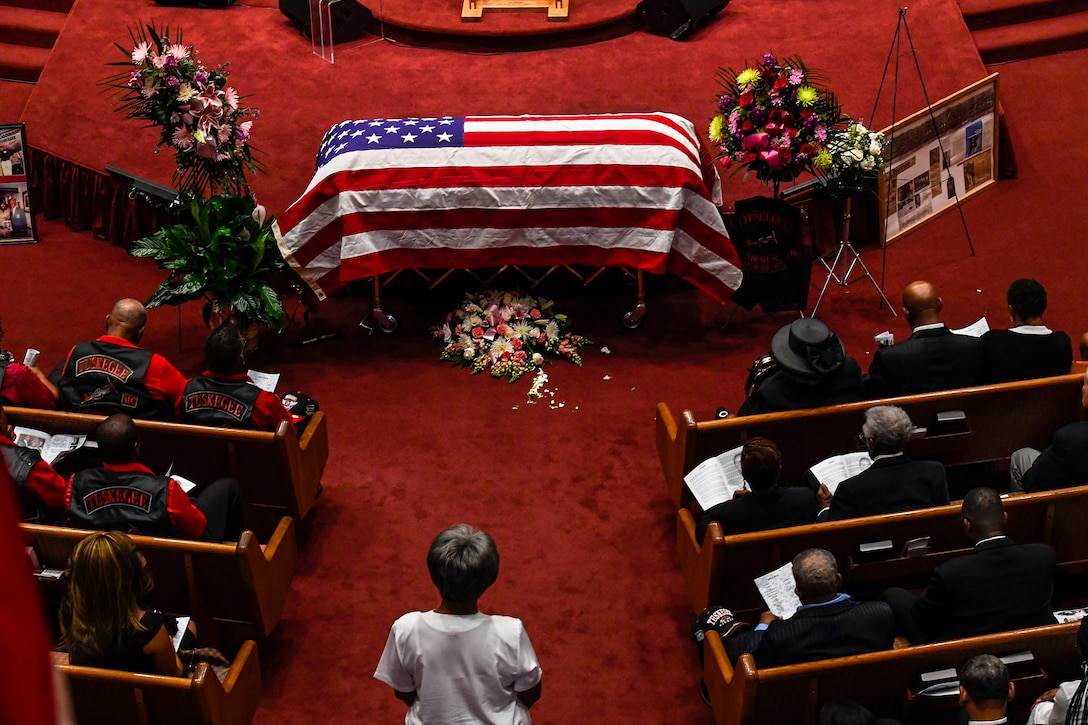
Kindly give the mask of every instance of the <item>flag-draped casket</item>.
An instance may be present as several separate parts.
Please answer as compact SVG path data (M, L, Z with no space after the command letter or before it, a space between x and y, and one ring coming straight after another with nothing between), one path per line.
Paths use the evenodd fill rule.
M495 116L356 120L339 123L326 134L318 155L316 172L305 192L276 222L282 255L320 297L344 283L398 269L573 264L628 267L656 273L673 272L724 302L741 283L741 272L719 212L721 189L718 175L690 120L664 113L561 116Z

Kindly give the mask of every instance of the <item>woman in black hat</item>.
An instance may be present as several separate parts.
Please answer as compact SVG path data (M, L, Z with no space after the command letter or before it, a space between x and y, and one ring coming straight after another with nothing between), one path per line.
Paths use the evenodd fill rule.
M833 405L861 400L861 369L854 359L846 356L844 346L836 335L823 323L813 318L802 318L778 330L771 342L771 354L779 369L754 390L738 411L738 415L749 415Z

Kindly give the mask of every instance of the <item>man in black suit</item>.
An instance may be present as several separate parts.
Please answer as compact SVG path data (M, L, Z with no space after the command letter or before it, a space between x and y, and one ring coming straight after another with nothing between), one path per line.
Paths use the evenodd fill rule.
M817 510L816 498L811 489L803 487L780 488L777 484L781 466L781 454L774 442L762 437L755 437L745 442L740 454L741 473L751 491L738 491L734 498L715 505L705 511L696 526L696 540L702 544L707 528L715 520L721 525L723 536L807 524L812 522Z
M1009 315L1013 326L1007 330L990 330L982 336L984 351L982 383L997 383L1069 374L1072 362L1072 348L1069 336L1063 332L1050 330L1043 322L1043 314L1047 305L1046 291L1040 283L1032 279L1018 279L1010 284L1007 294Z
M873 399L973 386L979 382L982 368L983 350L982 342L977 338L952 333L939 319L943 304L933 285L924 281L915 281L906 286L902 295L903 313L912 330L912 336L896 345L880 347L875 351L863 388L864 397Z
M873 464L866 470L838 484L833 496L827 485L821 483L817 495L821 509L818 520L826 521L913 510L948 504L949 494L944 466L940 462L912 460L903 454L913 427L908 414L901 408L894 406L877 406L866 410L862 432Z
M771 355L779 369L756 387L737 411L740 416L818 407L858 401L861 397L861 370L855 359L846 356L845 348L837 336L822 322L813 318L802 318L776 331L771 343Z
M1049 446L1041 452L1032 448L1019 449L1010 456L1010 477L1013 491L1031 492L1076 486L1088 483L1088 421L1077 421L1066 425L1056 431ZM1082 388L1082 405L1088 407L1088 374L1087 372Z
M890 649L894 639L894 619L890 608L883 602L859 602L837 591L842 581L834 556L824 549L808 549L797 555L792 562L797 595L803 605L788 619L779 619L769 612L765 612L754 630L740 631L725 641L726 651L734 664L744 652L750 652L760 669Z
M963 519L968 536L974 545L974 553L946 561L933 571L929 586L919 598L899 587L886 590L883 597L894 610L899 633L915 643L969 637L1055 623L1051 603L1057 557L1050 546L1042 544L1016 544L1003 533L1006 516L999 493L989 488L975 488L968 493L962 504Z

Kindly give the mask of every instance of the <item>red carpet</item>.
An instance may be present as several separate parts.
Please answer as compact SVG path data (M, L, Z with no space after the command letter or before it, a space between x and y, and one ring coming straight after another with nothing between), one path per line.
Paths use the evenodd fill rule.
M264 687L257 723L399 723L404 707L371 675L394 617L436 603L423 563L432 534L456 520L469 521L493 531L503 556L499 581L484 599L486 609L523 617L544 668L544 696L534 711L534 723L711 723L711 714L697 697L698 666L675 555L674 527L653 444L653 407L659 400L708 418L719 404L737 408L745 369L793 315L737 312L723 335L716 324L728 311L667 280L652 279L647 323L633 335L616 323L625 305L594 292L559 299L577 330L595 337L582 370L561 362L549 369L557 407L525 405L526 385L475 377L437 362L438 346L423 331L443 319L454 291L423 293L409 275L388 290L389 304L402 320L397 335L369 337L356 324L369 306L365 297L336 296L323 306L319 325L344 330L345 338L301 350L270 340L251 362L255 368L282 371L281 389L308 390L328 412L332 450L322 498L302 533L302 555L284 623L260 652ZM339 54L335 67L313 58L276 10L242 6L227 11L165 10L139 0L77 0L73 18L25 111L31 143L96 169L110 163L168 181L168 159L151 155L151 134L121 121L96 83L128 19L181 23L209 62L230 59L237 87L265 110L254 133L269 165L256 188L273 210L285 207L306 183L319 139L327 127L347 117L458 113L613 111L650 108L680 112L701 123L709 116L715 69L770 51L800 55L826 73L851 114L868 115L895 25L894 2L737 4L685 44L638 33L595 46L527 54L468 56L377 44ZM963 208L978 254L970 257L958 215L948 214L892 247L887 258L889 296L915 277L933 280L944 296L947 322L958 327L986 314L995 327L1006 323L1004 289L1015 276L1036 276L1050 291L1049 324L1074 334L1087 328L1080 281L1083 144L1054 142L1054 117L1075 117L1075 94L1055 94L1040 104L1039 78L1070 77L1088 66L1088 51L1002 67L1002 94L1020 164L1020 178L976 196ZM98 334L110 303L120 296L148 297L160 273L107 244L45 221L38 246L0 247L0 307L10 348L38 347L49 365L73 342ZM931 97L939 98L985 74L955 3L930 0L910 7L910 22ZM871 287L831 290L821 313L865 368L874 333L888 328L905 336L904 324L878 308ZM191 373L201 369L198 310L182 308L183 348L179 353L175 310L154 310L145 342ZM920 106L915 78L902 74L900 115ZM726 186L728 200L760 193L734 179ZM880 251L866 250L865 259L879 269ZM615 299L632 292L613 280Z

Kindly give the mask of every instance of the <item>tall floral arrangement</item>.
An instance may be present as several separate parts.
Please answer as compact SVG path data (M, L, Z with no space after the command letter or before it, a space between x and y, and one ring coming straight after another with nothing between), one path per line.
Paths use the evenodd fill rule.
M184 43L180 27L173 35L167 25L159 29L148 25L130 32L132 47L116 46L129 60L110 63L115 66L125 66L126 70L104 81L119 92L118 110L127 117L144 120L161 129L157 148L170 147L176 156L175 182L180 189L200 196L218 191L241 195L250 192L245 172L258 170L249 141L253 122L260 110L240 105L242 98L229 83L226 64L211 69L203 64L195 47Z
M828 169L832 161L828 146L829 140L847 121L834 94L819 85L817 74L808 68L799 57L780 59L768 52L760 62L739 71L719 69L719 79L723 89L717 100L717 112L710 122L709 139L719 147L718 157L726 168L745 169L745 179L753 171L760 181L774 183L776 196L780 182L795 180L802 172L818 174Z

